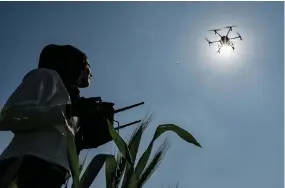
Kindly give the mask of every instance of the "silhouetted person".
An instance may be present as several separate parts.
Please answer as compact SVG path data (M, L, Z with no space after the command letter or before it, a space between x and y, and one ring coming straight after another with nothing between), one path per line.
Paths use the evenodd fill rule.
M83 137L84 128L80 128L80 120L88 124L92 118L90 114L94 113L96 106L93 98L86 98L80 97L79 88L85 88L89 86L91 78L91 71L87 56L81 51L70 45L48 45L42 51L40 56L38 69L35 69L26 74L18 88L14 91L2 109L0 119L0 131L11 131L15 134L9 145L0 156L0 188L1 186L1 180L15 161L22 158L22 164L15 178L18 188L60 188L66 181L66 176L70 171L67 153L67 142L66 131L76 135L76 145L78 155L81 149L86 149ZM104 128L104 139L99 140L94 144L86 148L97 147L112 140ZM113 107L109 105L107 111L112 112Z

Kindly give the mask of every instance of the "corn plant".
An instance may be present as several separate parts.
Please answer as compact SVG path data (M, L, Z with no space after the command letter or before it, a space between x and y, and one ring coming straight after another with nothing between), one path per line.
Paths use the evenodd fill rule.
M151 117L141 123L133 132L126 143L115 130L112 123L108 121L108 126L111 136L119 151L117 156L109 154L101 154L94 156L84 172L81 172L87 156L80 163L79 158L76 153L74 139L73 135L67 130L68 152L68 158L71 169L72 188L89 188L105 163L105 170L106 188L142 188L146 182L151 176L160 164L161 161L168 147L167 139L162 143L155 153L152 159L150 161L150 156L152 151L154 142L164 133L167 131L171 131L175 133L184 140L199 147L202 147L198 142L190 133L176 125L172 124L164 124L157 127L153 137L147 148L139 158L137 155L142 136L151 119ZM17 169L21 166L21 161L17 161L11 168L5 177L4 177L9 188L18 188L13 182ZM137 164L135 164L138 158ZM80 174L82 175L80 179Z
M105 170L106 188L142 188L160 164L161 161L167 150L168 146L167 140L164 141L157 150L150 161L150 157L154 143L163 133L167 131L171 131L175 133L188 143L191 143L199 147L202 147L195 138L188 132L180 127L173 124L169 124L159 125L156 130L153 138L147 148L142 155L138 158L137 155L143 132L144 132L147 126L150 122L152 118L148 118L148 119L142 122L133 132L127 142L124 141L115 130L110 122L108 122L109 129L112 137L119 150L119 152L116 157L114 155L104 154L99 154L93 158L79 181L79 188L89 188L104 164L105 162ZM139 159L136 165L134 164L137 158Z

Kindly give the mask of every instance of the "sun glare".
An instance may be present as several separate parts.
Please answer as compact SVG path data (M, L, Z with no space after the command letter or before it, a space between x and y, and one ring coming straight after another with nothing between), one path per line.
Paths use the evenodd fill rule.
M254 47L256 36L252 29L246 20L236 20L236 18L229 15L225 16L227 17L222 16L207 20L200 24L195 32L196 36L196 54L198 59L197 66L203 71L207 71L223 73L232 73L235 71L237 71L246 66L250 66L247 61L248 58L253 56L256 49L256 47ZM217 41L222 39L216 34L215 35L215 31L209 31L212 29L219 29L218 33L222 36L227 35L228 28L224 28L230 25L234 25L233 30L229 34L229 38L234 38L240 36L243 38L240 41L240 37L230 41L234 44L229 46L227 45L222 46L219 54L218 52L220 44L217 42L209 44L209 41ZM190 35L189 40L189 44L192 44L193 42ZM234 46L234 50L233 50L231 46Z
M232 47L225 45L226 46L222 46L220 50L220 53L217 52L218 48L210 48L207 50L209 54L209 60L218 62L220 64L229 64L229 62L233 62L238 56L239 52L239 50L233 50Z
M235 51L229 46L223 46L221 49L219 54L216 55L223 57L224 57L224 58L233 56L233 55Z
M231 46L227 46L227 45L221 47L220 52L221 53L216 52L218 51L218 47L217 45L213 45L209 47L206 43L199 42L198 47L201 61L199 61L199 66L203 69L208 69L213 71L224 72L230 72L231 70L238 69L239 66L242 66L241 59L242 61L242 54L243 49L241 44L239 42L237 46L237 47L234 51Z

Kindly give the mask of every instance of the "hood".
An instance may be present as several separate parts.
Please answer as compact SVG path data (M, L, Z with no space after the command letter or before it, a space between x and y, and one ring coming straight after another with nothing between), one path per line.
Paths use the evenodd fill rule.
M73 46L69 45L61 45L51 44L44 47L40 55L39 61L38 68L44 68L51 69L57 71L63 82L67 88L72 87L77 87L79 77L87 62L87 60L86 62L87 56L83 52Z

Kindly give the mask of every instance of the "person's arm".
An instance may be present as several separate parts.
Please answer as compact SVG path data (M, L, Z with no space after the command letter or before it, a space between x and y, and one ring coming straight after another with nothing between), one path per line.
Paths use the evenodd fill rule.
M46 69L36 69L27 74L20 85L13 94L12 94L3 108L1 112L0 119L0 130L9 131L27 131L44 129L49 127L66 124L67 108L67 103L69 103L69 95L60 79L58 75L57 77Z

